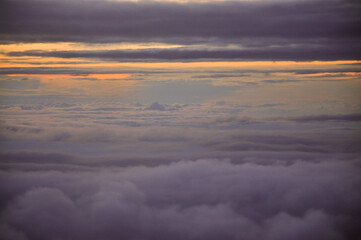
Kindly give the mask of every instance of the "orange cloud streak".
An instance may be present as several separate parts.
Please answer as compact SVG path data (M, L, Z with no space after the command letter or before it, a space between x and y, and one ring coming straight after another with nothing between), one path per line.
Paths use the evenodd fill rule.
M306 74L303 74L303 76L336 76L340 75L353 76L360 76L361 74L360 72L335 72L337 73L333 72L325 72L323 73Z
M132 75L130 74L95 74L81 75L61 74L8 74L8 76L15 77L21 76L34 77L45 79L67 79L72 78L79 79L94 78L103 80L110 79L121 79L128 78Z

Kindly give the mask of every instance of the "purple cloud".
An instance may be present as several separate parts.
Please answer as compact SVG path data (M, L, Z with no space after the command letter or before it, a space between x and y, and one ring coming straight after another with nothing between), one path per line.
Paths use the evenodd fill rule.
M310 163L300 162L287 166L276 165L264 166L253 164L235 165L221 160L200 160L193 162L182 162L150 168L142 167L119 169L106 169L100 172L74 171L62 172L58 171L2 172L2 182L0 186L4 202L1 218L2 226L2 236L21 236L25 239L53 239L57 238L74 239L84 238L91 239L132 239L136 238L153 239L218 239L222 238L233 239L350 239L358 235L360 221L356 214L359 210L360 194L357 187L361 181L358 168L352 163L330 161L319 163Z

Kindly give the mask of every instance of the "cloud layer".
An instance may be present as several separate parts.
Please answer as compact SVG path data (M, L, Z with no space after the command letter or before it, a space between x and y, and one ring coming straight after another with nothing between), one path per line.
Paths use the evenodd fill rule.
M304 45L294 46L285 46L244 49L230 49L212 50L202 49L204 50L182 48L167 50L162 49L138 50L129 51L131 50L89 51L36 51L14 52L8 53L8 56L16 57L23 56L49 57L68 58L88 58L122 62L131 61L143 61L147 60L160 61L172 61L181 60L185 61L218 60L243 60L284 61L288 60L293 61L308 61L317 60L321 61L340 60L358 60L361 52L355 51L355 46L351 44L346 46L342 43L338 45L331 45L319 43L319 45L311 46Z
M353 163L345 163L330 161L319 163L310 163L300 162L287 166L278 165L266 166L251 164L234 165L226 161L216 160L199 160L194 162L182 162L150 168L142 167L104 170L100 172L62 172L56 171L2 172L1 190L3 198L2 228L1 233L6 239L97 239L101 238L114 239L266 239L349 239L358 235L359 218L360 182L359 168L352 168Z
M75 2L65 1L19 1L3 1L4 10L2 16L3 25L2 32L5 36L10 33L14 41L17 36L28 36L38 40L53 36L53 40L66 41L72 41L79 39L86 41L86 37L97 36L96 40L102 40L101 36L107 38L118 37L140 39L148 38L153 39L166 37L171 38L179 38L188 37L237 39L254 37L283 39L294 38L299 39L327 38L338 39L360 37L357 29L360 23L359 9L360 5L354 1L306 1L238 2L212 3L198 4L194 3L184 4L153 2L141 2L137 3L121 2L80 1ZM37 35L41 39L36 39Z
M183 3L148 2L76 1L18 1L2 1L1 24L0 34L3 42L94 42L102 43L113 42L151 42L174 43L183 45L196 44L204 44L204 50L155 50L145 51L75 52L15 53L11 55L32 55L70 57L93 57L117 59L158 59L162 60L223 59L272 60L317 60L358 59L360 54L359 50L360 5L355 1L336 1L332 0L304 1L251 1L204 3ZM211 46L218 46L221 50L209 51ZM237 49L222 48L231 45Z
M168 1L34 0L2 0L0 7L0 239L9 240L164 240L214 240L218 239L235 240L350 240L361 236L360 110L360 57L361 4L351 0L334 0L196 1L172 2Z

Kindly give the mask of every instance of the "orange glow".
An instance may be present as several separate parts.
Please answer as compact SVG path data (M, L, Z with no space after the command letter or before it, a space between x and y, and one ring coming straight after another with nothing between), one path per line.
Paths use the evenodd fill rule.
M0 51L6 52L19 51L71 51L94 50L111 50L130 49L134 50L143 49L147 49L152 48L150 49L159 48L165 49L181 47L184 45L174 44L168 44L152 42L150 43L133 43L127 42L121 43L93 44L89 43L85 44L86 43L64 42L58 42L56 43L29 43L7 44L0 44Z
M336 76L340 75L353 76L360 76L361 74L361 72L336 72L338 73L332 72L325 72L323 73L306 74L301 74L304 76Z
M60 74L8 74L8 76L15 77L22 76L33 77L49 79L67 79L71 78L82 79L93 78L105 80L108 79L122 79L127 78L131 76L130 74L96 74L80 75Z
M257 61L245 62L241 61L237 62L228 62L224 61L212 62L120 62L122 63L114 62L91 62L88 60L84 63L78 62L75 67L97 67L102 68L123 67L146 68L212 68L253 68L257 69L261 67L268 68L279 67L283 67L287 68L292 67L297 68L317 66L317 67L324 66L332 66L344 64L354 64L361 63L361 61L352 60L348 61L314 61L306 62L284 61ZM44 66L43 64L11 63L2 63L0 67L37 67ZM60 64L46 64L47 67L60 67L69 66L66 64Z

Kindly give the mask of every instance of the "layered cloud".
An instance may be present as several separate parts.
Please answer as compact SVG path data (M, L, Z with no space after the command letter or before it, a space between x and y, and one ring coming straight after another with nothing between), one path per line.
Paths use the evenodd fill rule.
M316 240L342 240L355 239L361 235L360 123L360 49L361 4L356 1L341 0L209 1L133 1L3 0L0 5L0 238L6 240L67 240L90 239L159 240L178 239L211 240L215 239Z
M241 110L239 114L234 114L242 107L244 112L275 111L283 105L269 104L250 106L231 105L225 101L218 101L212 105L190 104L167 104L155 103L144 105L137 103L103 107L92 105L61 104L8 106L1 110L3 115L1 124L2 156L2 167L8 169L29 169L34 162L39 167L55 168L59 160L65 168L78 167L116 166L153 165L185 159L214 158L227 158L235 162L244 162L252 159L263 164L271 164L277 162L293 163L297 159L303 159L312 162L341 156L348 159L357 158L359 151L360 116L356 113L333 115L314 115L279 117L274 116L257 117L244 115ZM47 160L49 153L54 153L51 158L55 161ZM95 158L91 160L83 160L90 156Z
M200 50L198 45L192 50L153 49L138 51L127 51L55 52L35 52L11 53L10 56L41 56L106 58L121 61L139 59L178 60L217 59L266 60L321 60L358 59L359 53L359 29L361 22L359 13L361 5L353 1L255 1L200 3L139 2L81 1L39 1L3 1L1 17L1 35L3 42L97 42L101 43L118 42L149 42L176 43L181 45L203 44L204 50Z
M326 38L339 39L354 39L359 37L357 29L360 23L359 11L360 5L353 1L299 1L243 2L209 3L200 4L192 3L184 4L153 2L141 2L137 3L123 2L105 2L95 1L91 2L49 1L4 1L3 5L2 20L2 35L11 37L12 41L17 40L24 41L28 40L37 41L51 40L56 41L92 41L92 36L97 36L93 41L131 39L148 40L167 38L189 38L195 41L199 38L245 39L255 37L259 38L294 39L322 39ZM262 43L250 43L258 45Z
M303 45L295 46L262 47L258 48L242 49L237 48L212 50L207 49L201 50L197 49L177 48L163 50L165 49L125 50L93 51L36 51L14 52L8 53L8 56L16 57L23 56L49 57L68 58L83 58L102 59L110 61L117 61L121 62L134 61L145 61L149 60L158 61L172 61L181 60L185 61L216 60L258 60L268 61L272 60L281 61L305 61L320 60L324 61L335 60L358 60L360 53L356 51L354 45L345 45L342 43L338 46L330 45L319 43L319 45L312 46L307 46Z

